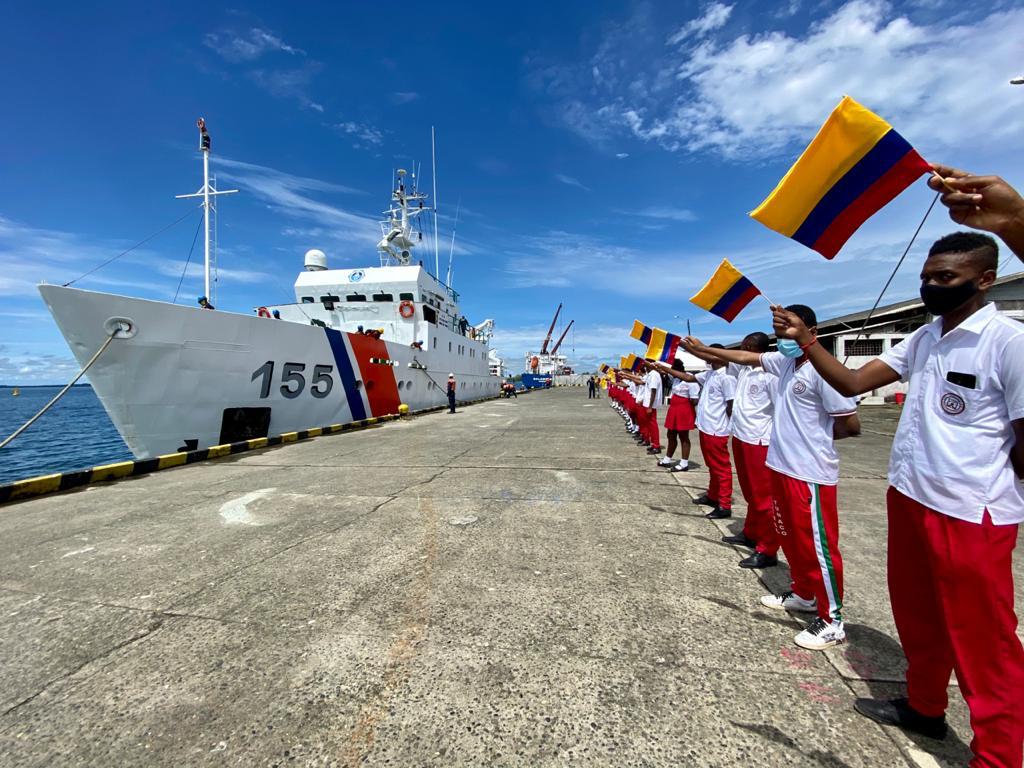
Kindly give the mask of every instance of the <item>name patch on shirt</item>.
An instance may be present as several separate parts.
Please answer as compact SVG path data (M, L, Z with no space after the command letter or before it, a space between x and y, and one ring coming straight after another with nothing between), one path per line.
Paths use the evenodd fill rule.
M792 391L798 395L802 394L807 391L806 385L803 381L799 381L799 380L794 383Z
M948 392L942 395L940 401L940 405L944 412L951 415L958 415L964 412L966 405L965 401L959 394Z

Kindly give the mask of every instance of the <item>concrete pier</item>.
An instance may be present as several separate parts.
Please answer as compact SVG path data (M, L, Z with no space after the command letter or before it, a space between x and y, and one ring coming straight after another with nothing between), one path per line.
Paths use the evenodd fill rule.
M951 690L951 735L942 743L876 726L851 710L854 696L899 692L904 663L891 618L885 582L884 474L896 411L864 408L865 435L843 443L840 506L850 642L823 654L804 651L792 644L801 620L759 607L759 596L788 582L784 566L756 574L735 566L745 553L719 542L739 521L708 522L690 501L707 483L703 469L672 476L628 440L606 400L587 400L585 389L549 391L281 447L0 507L0 766L544 766L962 766L968 761L970 733L962 699ZM1017 557L1017 606L1024 606L1024 573Z

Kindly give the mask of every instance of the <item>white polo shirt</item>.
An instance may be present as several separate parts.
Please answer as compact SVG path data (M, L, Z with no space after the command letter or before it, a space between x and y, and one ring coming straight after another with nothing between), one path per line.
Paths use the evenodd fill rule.
M633 396L636 403L642 404L646 396L646 384L642 384L633 382Z
M856 413L856 399L842 396L824 380L807 360L798 367L796 359L786 357L777 351L761 354L761 365L765 371L778 377L777 394L774 403L774 419L766 461L767 466L790 477L812 483L832 486L838 484L839 458L834 446L833 431L835 417Z
M878 358L910 385L893 444L889 467L889 482L898 491L938 513L980 524L987 509L995 526L1024 522L1024 490L1009 461L1014 436L1010 421L1024 418L1024 325L999 314L991 302L942 337L939 317Z
M695 377L702 388L696 411L696 425L699 431L712 436L728 436L730 432L730 420L726 407L727 402L734 399L736 380L723 369L711 369L697 373Z
M736 391L733 408L731 428L733 437L752 445L769 445L774 413L774 401L778 386L778 378L759 367L735 365ZM732 363L728 370L734 370Z
M699 398L700 392L700 385L694 382L688 382L681 379L673 379L671 390L671 396L695 400Z
M651 370L644 376L646 391L643 403L645 407L656 408L661 404L663 385L661 374L655 370Z

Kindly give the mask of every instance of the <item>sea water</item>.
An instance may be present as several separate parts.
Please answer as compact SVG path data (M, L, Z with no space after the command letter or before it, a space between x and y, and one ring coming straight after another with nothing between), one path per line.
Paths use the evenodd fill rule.
M10 444L0 451L0 484L35 476L81 469L107 463L130 460L132 456L90 386L74 386L45 414ZM0 440L6 438L42 408L61 388L54 387L21 387L19 396L14 396L11 387L0 387Z

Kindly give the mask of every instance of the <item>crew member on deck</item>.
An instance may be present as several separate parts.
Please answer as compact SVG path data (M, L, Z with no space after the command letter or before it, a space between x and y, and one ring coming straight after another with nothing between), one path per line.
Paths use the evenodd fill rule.
M214 310L215 308L209 301L206 296L200 296L197 300L198 305L203 309Z
M874 720L941 739L946 734L947 689L953 670L969 708L974 732L972 768L1022 766L1024 743L1024 649L1016 632L1012 559L1019 525L1024 519L1024 332L1019 322L1001 314L985 298L997 275L998 246L988 235L958 232L942 238L932 246L922 268L920 293L926 309L937 318L858 370L852 372L821 347L801 317L775 306L776 334L798 343L825 381L847 396L867 392L902 380L910 382L907 397L892 445L887 502L889 520L888 581L893 615L907 661L907 697L891 700L857 699L855 709ZM1024 219L1017 234L1024 243Z

